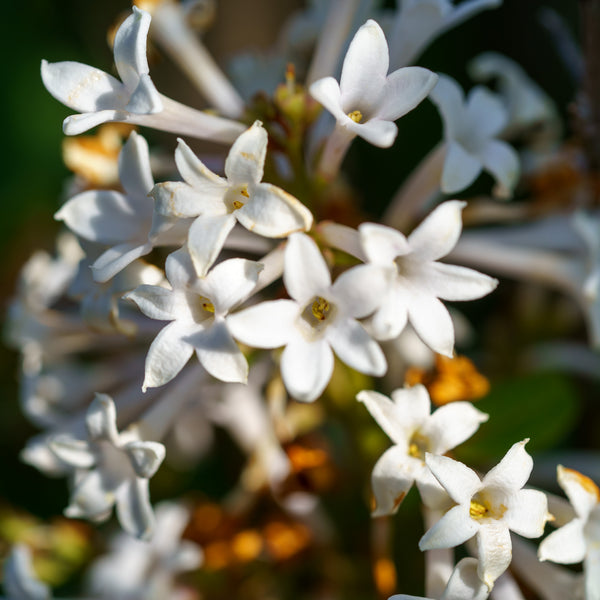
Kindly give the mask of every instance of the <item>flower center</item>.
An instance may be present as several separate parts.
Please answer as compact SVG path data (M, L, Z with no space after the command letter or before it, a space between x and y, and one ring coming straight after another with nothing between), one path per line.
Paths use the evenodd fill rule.
M354 110L347 115L351 120L357 123L359 123L362 121L363 117L362 113L358 110Z
M472 519L479 520L485 518L490 518L498 520L502 518L507 508L504 504L492 502L486 493L477 493L472 497L469 512Z
M327 317L330 310L330 306L329 302L325 299L321 297L317 297L312 304L312 313L315 318L320 321L324 321Z
M409 455L420 460L424 460L425 453L430 450L430 442L429 438L417 431L412 436L409 442L408 451Z
M225 201L230 213L240 209L244 206L246 202L250 197L247 184L243 184L231 188L226 196Z

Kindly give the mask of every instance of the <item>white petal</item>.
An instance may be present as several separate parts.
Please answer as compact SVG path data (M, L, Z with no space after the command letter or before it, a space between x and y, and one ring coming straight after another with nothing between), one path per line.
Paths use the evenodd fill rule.
M369 20L360 27L351 42L345 57L343 64L340 82L342 109L346 114L359 109L370 119L370 112L375 110L380 101L383 89L385 85L389 62L388 46L380 26L373 20Z
M398 130L396 123L375 118L362 123L357 123L348 118L344 120L343 125L356 135L364 139L368 142L378 147L385 148L392 146L397 136Z
M407 254L412 250L405 236L400 232L390 227L374 223L363 223L358 228L360 235L360 242L369 262L383 265L387 265L391 262L398 256Z
M436 478L452 498L455 502L466 504L468 509L470 505L471 498L482 486L482 482L474 471L458 461L452 459L448 457L426 453L426 463Z
M312 83L309 89L311 96L321 104L340 122L346 116L341 107L341 92L338 82L332 77L326 77Z
M183 247L178 250L169 254L165 262L165 274L173 290L182 290L193 284L197 279L197 275L190 255L186 247Z
M383 91L383 99L376 112L377 118L385 120L394 121L413 109L426 97L436 84L438 77L435 73L420 67L408 67L399 69L388 75Z
M131 92L136 88L141 74L145 74L149 72L146 51L146 42L152 16L147 12L133 6L133 13L121 25L116 33L114 41L114 59L120 78Z
M111 248L106 251L93 263L92 268L95 281L103 283L109 280L138 258L151 252L153 245L149 242L143 244L135 243L128 243L120 244Z
M155 474L165 457L165 448L163 444L157 442L147 441L135 441L127 444L124 448L138 477L149 479Z
M267 183L263 183L249 188L250 200L234 213L239 222L247 229L265 237L286 237L295 232L306 231L312 226L313 218L311 212L298 200L279 187Z
M455 567L440 600L485 600L488 596L489 592L486 585L482 582L478 575L478 561L474 558L463 558Z
M477 430L480 424L487 421L490 416L478 410L469 402L454 402L436 409L422 429L422 433L435 443L431 451L437 454L444 454L449 450L454 448L472 436Z
M64 221L69 228L79 236L91 241L107 244L123 242L138 238L140 233L140 224L139 219L133 212L130 202L119 192L107 190L90 190L76 195L67 201L55 215L56 219Z
M194 187L202 187L208 184L215 184L225 186L227 185L226 180L220 177L208 169L181 138L178 138L178 145L175 151L175 161L179 172L185 182Z
M508 121L508 115L499 97L488 89L481 86L476 86L469 94L466 104L466 111L470 126L476 129L478 137L493 137L500 133L506 125Z
M404 405L397 406L393 401L379 392L363 390L357 394L357 400L364 403L367 409L381 428L390 438L396 444L403 447L406 455L408 445L408 441L414 430L414 420L410 418L410 413L405 415L405 410L412 407ZM412 396L409 392L408 396L412 398Z
M421 340L434 351L449 357L453 357L454 337L454 327L448 311L440 301L436 298L412 288L408 302L408 318Z
M149 497L148 479L140 478L127 481L118 489L117 494L116 512L120 524L126 532L142 540L149 540L152 535L154 527L154 517Z
M260 121L256 121L253 125L238 137L231 148L225 163L225 173L229 182L235 184L254 183L258 183L262 180L267 148L268 138L267 133Z
M480 527L477 538L477 542L479 561L478 571L480 579L486 584L490 591L495 581L508 567L512 559L512 548L509 530L503 522L492 519L489 519Z
M446 139L455 139L462 129L465 109L464 108L464 94L462 89L456 81L447 75L440 74L437 82L430 94L430 98L437 106L443 118Z
M387 367L386 359L379 345L373 340L360 323L352 319L346 319L329 327L326 334L328 340L337 356L346 364L359 372L380 377L385 374Z
M226 214L226 209L224 203L224 199L228 189L226 184L207 181L194 187L182 182L165 182L155 185L150 192L155 201L155 208L158 213L167 216L186 218L202 215L208 216Z
M85 518L95 520L105 520L109 515L115 501L112 490L106 490L101 472L95 469L86 473L77 484L72 493L69 506L65 509L64 514L69 517L74 518Z
M584 563L584 576L585 598L595 600L600 598L600 552L597 546L592 546L588 551Z
M210 299L214 306L216 315L224 315L248 296L256 285L262 265L254 261L238 258L233 258L217 264L204 278L197 281L193 289L200 294Z
M310 344L301 339L295 339L287 345L281 357L281 373L285 386L292 397L301 401L312 401L319 397L329 383L333 370L333 353L325 339Z
M147 196L154 184L150 163L150 157L148 144L144 137L132 131L127 141L124 145L119 155L119 175L121 183L127 194L131 196L142 196L144 200L148 205L148 213L152 213L152 202Z
M533 461L531 457L524 448L529 439L526 439L513 445L506 454L498 465L489 471L483 480L483 485L487 487L496 487L501 489L518 490L524 486L530 476L533 466Z
M141 74L137 86L133 91L125 109L133 115L147 115L163 112L163 104L160 96L148 74Z
M482 163L481 158L468 152L457 142L450 140L447 144L447 150L441 180L441 191L447 194L451 194L459 192L471 185L482 171Z
M84 113L93 113L106 109L124 108L128 100L129 95L124 85L115 78L100 70L81 63L68 61L53 63L49 63L44 60L41 66L41 73L43 82L47 90L58 100L73 110Z
M7 600L49 600L53 597L50 588L37 580L33 569L30 552L29 548L21 543L14 545L9 556L5 559L3 573L3 584Z
M509 499L508 509L505 515L505 522L510 529L521 536L529 538L536 538L541 536L544 532L545 525L548 520L548 504L546 496L543 492L535 490L526 489L520 490Z
M492 174L500 186L504 195L511 195L514 188L519 178L520 173L519 158L517 152L508 143L498 140L489 140L482 149L479 156L484 168Z
M145 315L153 319L164 320L173 320L177 318L179 314L177 309L180 303L181 295L174 294L172 290L157 286L143 285L137 288L125 296L126 299L132 300Z
M284 260L285 265L283 278L288 294L302 305L314 296L324 294L331 285L331 279L328 267L315 242L305 234L297 233L290 236L287 243Z
M436 207L408 237L408 243L414 255L421 261L433 261L447 255L455 246L460 236L462 229L462 211L467 202L456 200L449 200Z
M334 295L334 302L343 309L345 314L355 318L362 318L372 313L380 305L382 297L385 293L388 282L386 276L385 270L375 265L358 265L342 273L336 280L331 289Z
M418 461L407 455L406 449L399 446L393 446L380 457L373 470L372 477L372 488L376 503L376 509L371 513L373 517L383 516L395 513L413 484L415 477L415 466L418 466Z
M142 389L145 391L148 387L157 387L163 385L175 377L185 365L193 353L193 347L187 342L183 341L184 337L190 334L189 327L175 321L161 330L150 346L145 363L145 376Z
M67 435L59 435L50 439L48 444L53 453L61 460L71 466L79 468L90 468L97 462L94 454L91 450L89 444L85 441L75 439Z
M402 292L402 285L391 285L383 297L382 297L380 306L373 316L370 322L370 330L375 338L380 341L395 339L401 334L407 324L408 316L406 297Z
M589 478L574 470L558 465L557 472L558 483L565 492L571 503L578 517L588 520L587 519L593 509L597 507L600 500L600 491L594 482Z
M226 215L208 216L201 215L194 222L190 228L188 240L188 247L195 267L199 276L204 276L217 258L222 248L229 233L233 228L236 222L235 218L231 213Z
M90 112L68 116L63 120L63 131L66 136L78 135L86 131L103 123L124 120L127 114L122 111L114 110L101 110L96 112Z
M197 356L201 364L213 377L226 382L246 383L248 374L248 364L243 354L231 336L224 321L220 321L205 329L185 338L195 348Z
M470 518L469 513L469 507L466 505L457 505L452 508L432 527L423 536L419 542L419 547L421 551L453 547L458 545L473 537L479 531L479 526L474 519Z
M418 275L419 286L424 288L437 297L446 300L473 300L483 297L495 289L499 280L465 267L434 262L421 265Z
M109 440L116 444L118 438L118 434L116 424L116 410L114 402L111 397L105 394L97 393L93 401L91 402L86 414L86 426L91 440Z
M256 348L275 348L286 345L296 333L295 322L299 315L299 308L295 301L288 300L277 300L268 302L264 302L229 316L226 319L229 329L234 337L243 343Z

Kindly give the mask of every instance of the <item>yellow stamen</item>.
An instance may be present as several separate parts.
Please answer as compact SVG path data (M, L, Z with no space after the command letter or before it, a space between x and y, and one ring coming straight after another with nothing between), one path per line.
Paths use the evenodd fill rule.
M357 110L350 112L347 116L353 121L357 123L361 122L363 117L362 113L358 110Z
M232 202L232 204L235 210L237 210L243 207L244 205L244 203L240 201L236 200Z
M480 502L476 500L472 500L470 504L470 508L469 512L471 517L474 519L479 519L483 518L487 514L489 510L487 506Z
M251 197L250 196L246 186L240 190L240 194L247 198Z
M212 313L216 312L215 311L215 308L211 301L207 301L202 303L202 308L206 311Z
M415 443L410 443L408 451L409 455L414 456L412 457L419 458L420 456L420 451L418 445Z
M319 296L312 304L312 313L314 317L320 321L324 321L325 320L330 309L330 306L327 300Z

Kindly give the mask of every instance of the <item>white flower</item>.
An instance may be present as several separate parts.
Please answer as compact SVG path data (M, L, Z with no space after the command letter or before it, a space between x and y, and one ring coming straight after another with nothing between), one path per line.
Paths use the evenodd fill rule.
M485 584L481 582L478 576L478 563L477 559L471 558L463 558L455 567L439 600L484 600L488 597L489 592ZM403 594L398 594L390 597L388 600L435 600Z
M508 125L515 133L542 123L551 124L557 134L560 127L559 118L554 103L548 96L527 74L518 64L507 57L495 52L484 52L471 61L469 65L469 72L475 81L484 81L497 77L499 91L505 104L509 116Z
M340 359L358 371L379 376L383 375L387 367L385 358L380 348L356 319L367 316L374 310L381 287L380 279L373 267L366 265L353 268L340 275L333 284L326 264L315 242L305 234L294 234L289 238L285 253L284 283L292 299L264 302L227 318L234 337L251 346L259 348L272 348L286 346L281 358L281 370L284 383L290 394L298 400L311 401L317 398L327 386L333 371L333 349Z
M242 124L203 113L180 104L158 93L149 75L146 53L146 40L151 20L150 14L133 6L133 13L122 24L116 34L114 44L114 60L122 82L103 71L80 63L69 61L54 63L42 61L41 74L45 87L60 102L80 113L66 118L63 124L63 131L68 135L77 135L105 122L127 122L224 142L231 142L244 129Z
M498 465L488 472L482 481L475 472L461 463L445 456L426 455L427 466L456 503L419 541L420 550L453 547L477 536L479 563L478 574L491 591L495 581L508 567L512 559L510 530L530 539L543 535L545 523L550 517L547 510L547 499L544 493L535 490L521 489L529 477L534 463L524 447L528 439L513 445Z
M112 246L96 259L92 266L96 281L105 282L113 277L136 259L149 253L155 245L172 244L180 241L181 234L177 229L173 229L177 221L155 213L153 200L147 197L154 184L150 164L149 150L146 139L132 131L119 156L119 174L125 194L110 190L92 190L83 192L69 199L55 215L56 219L64 221L73 232L85 239Z
M516 152L509 144L496 138L508 124L508 115L500 99L487 89L480 86L473 88L466 100L458 83L448 76L441 75L430 96L432 101L437 105L444 122L444 132L447 148L440 187L444 193L451 194L462 190L474 182L484 168L492 174L498 185L498 195L510 196L519 176L519 160Z
M89 587L93 595L114 600L160 600L176 598L175 576L182 571L196 569L202 561L202 552L195 543L180 539L189 521L189 510L182 506L171 502L164 502L156 506L156 523L154 535L150 541L141 541L121 533L117 534L110 542L111 553L102 557L93 564L89 577Z
M593 481L575 470L564 468L560 464L557 468L558 483L571 501L576 517L552 533L540 543L538 554L541 560L550 560L557 563L566 564L584 562L585 599L590 600L600 600L600 491Z
M156 185L152 192L156 202L157 211L167 216L186 217L198 217L191 226L188 239L188 247L198 273L204 275L218 255L229 233L237 222L256 234L274 238L285 237L294 232L310 229L313 220L310 212L303 204L280 188L267 183L261 183L266 155L268 136L260 121L256 121L252 126L237 138L228 155L225 165L225 179L212 172L198 159L181 139L175 154L176 164L185 182L168 182Z
M74 485L70 504L65 511L65 515L74 518L85 518L102 521L108 519L115 503L119 521L124 530L130 534L143 539L149 539L153 533L154 519L149 499L149 480L157 471L165 455L164 446L157 442L141 440L133 428L119 434L116 424L116 410L113 400L105 394L97 394L87 410L86 423L89 440L79 440L67 434L55 436L50 442L51 449L63 462L75 469Z
M425 387L420 384L413 387L394 390L391 400L376 391L360 391L357 397L366 407L379 425L395 444L383 454L374 467L372 478L372 485L377 507L372 516L380 516L395 512L415 481L425 504L432 507L447 497L425 464L425 453L444 454L473 435L481 423L486 422L489 416L475 408L468 402L455 402L439 408L432 415L429 396Z
M380 305L371 322L371 327L377 339L391 339L397 337L403 330L408 320L425 343L434 351L451 357L453 353L454 333L452 321L447 310L438 298L449 300L470 300L482 297L492 291L498 285L496 280L471 269L459 266L445 264L437 261L450 252L457 242L462 229L461 212L466 203L459 201L448 201L437 207L407 238L396 230L379 224L365 223L359 227L360 239L364 253L370 263L382 267L386 281L386 287L380 301Z
M166 275L172 289L149 285L140 286L125 297L136 303L142 312L152 319L172 321L157 336L150 347L146 360L143 390L165 384L178 374L195 351L199 361L210 374L223 381L236 382L246 382L248 369L246 360L231 336L225 318L229 310L246 298L256 284L262 265L245 259L231 259L218 264L205 277L197 278L189 255L184 248L170 255L166 262Z
M35 575L33 570L30 551L28 547L22 544L17 544L12 549L10 554L6 559L4 563L3 576L3 584L6 595L5 600L49 600L53 597L50 588L38 580Z
M353 135L357 135L378 147L388 147L392 145L397 135L397 128L394 121L416 107L427 95L435 84L437 77L434 73L419 67L407 67L388 74L389 57L387 43L380 27L374 20L368 20L358 31L352 41L345 57L339 84L333 77L326 77L315 82L310 86L309 93L336 118L337 124Z
M390 59L392 66L400 67L412 64L426 47L438 36L444 32L460 24L481 11L500 6L503 0L465 0L456 5L450 0L401 0L389 35L390 41Z

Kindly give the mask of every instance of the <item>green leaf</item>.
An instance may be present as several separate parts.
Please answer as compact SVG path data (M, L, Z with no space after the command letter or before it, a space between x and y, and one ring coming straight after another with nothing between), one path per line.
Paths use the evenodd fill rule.
M580 412L580 402L577 392L568 377L554 372L543 372L513 378L494 384L488 396L476 403L477 408L490 415L489 421L483 424L475 435L456 450L455 455L459 460L469 463L497 462L506 452L512 444L526 438L531 440L526 448L533 453L553 448L562 442L572 431L577 423Z

